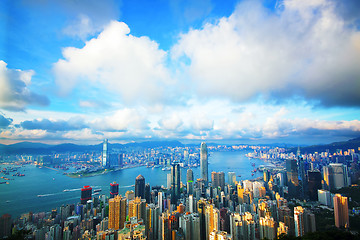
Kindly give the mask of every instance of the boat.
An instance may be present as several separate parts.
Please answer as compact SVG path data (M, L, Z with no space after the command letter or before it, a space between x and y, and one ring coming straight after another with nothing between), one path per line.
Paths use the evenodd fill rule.
M94 189L94 193L96 193L102 191L102 189Z

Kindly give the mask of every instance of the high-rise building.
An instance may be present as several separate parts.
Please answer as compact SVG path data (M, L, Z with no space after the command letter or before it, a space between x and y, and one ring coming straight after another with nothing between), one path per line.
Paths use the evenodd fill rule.
M236 183L236 173L234 172L228 172L228 181L229 185L230 185L234 187L235 187Z
M208 183L208 153L207 146L205 142L203 142L201 143L200 152L200 167L201 177L205 182L206 187Z
M189 154L188 150L184 150L184 163L187 165L189 165Z
M119 190L119 184L115 182L111 183L110 184L110 198L114 198L117 194L118 196Z
M304 162L303 158L299 155L298 160L298 168L299 190L299 194L301 199L303 199L307 198L307 190L308 192L307 184L307 180L305 168Z
M294 208L294 215L295 231L295 235L296 237L300 237L304 235L305 231L304 220L304 209L300 206L298 206Z
M88 200L91 200L92 198L92 188L89 186L84 186L81 190L81 204L86 204Z
M308 195L310 200L313 201L317 201L318 199L318 190L322 188L322 183L321 185L322 178L321 173L318 171L308 171L308 185L307 183L308 189Z
M263 174L264 183L265 182L269 182L270 178L270 171L268 169L264 169Z
M150 191L151 193L150 184L148 183L146 184L145 185L145 195L146 203L147 203L149 204L151 200L151 195Z
M179 199L180 195L180 180L181 182L180 176L181 178L180 169L180 165L177 163L175 163L171 168L171 203L173 204L177 204L177 200Z
M142 175L138 175L135 180L135 197L140 197L141 199L145 199L145 179Z
M199 216L200 228L199 227L200 232L201 240L206 240L206 227L205 216L205 212L206 202L203 200L199 200L197 203L197 211Z
M294 159L287 159L286 162L286 169L288 184L288 194L290 198L297 198L299 194L299 183L298 174L297 161Z
M260 229L260 239L269 239L271 240L276 238L277 236L276 231L277 233L276 222L273 218L268 215L264 216L266 217L260 217L259 223Z
M326 190L330 190L339 189L343 187L346 187L350 185L350 181L349 179L347 166L342 164L334 163L332 163L327 166L323 167L324 182Z
M332 200L331 196L332 194L328 191L327 190L319 189L318 192L318 199L319 203L330 207L332 206Z
M108 228L111 229L118 230L123 228L126 218L127 214L126 213L127 203L127 199L122 197L118 195L117 195L113 198L109 199L109 211Z
M141 219L146 220L146 200L139 197L136 197L134 200L130 201L129 202L128 213L129 217L137 217L137 219Z
M102 166L104 167L108 167L109 165L109 152L108 143L108 139L105 139L103 143L103 147L102 162Z
M348 203L348 198L346 197L341 196L341 194L335 194L334 199L333 197L334 209L335 226L339 228L342 227L349 228L349 222Z
M224 172L212 172L211 175L212 181L212 185L215 189L216 188L220 187L222 191L223 190L224 190L225 185L225 181Z
M193 188L194 182L194 178L192 169L188 169L187 172L187 176L186 180L187 184L187 193L190 194L188 195L193 194Z

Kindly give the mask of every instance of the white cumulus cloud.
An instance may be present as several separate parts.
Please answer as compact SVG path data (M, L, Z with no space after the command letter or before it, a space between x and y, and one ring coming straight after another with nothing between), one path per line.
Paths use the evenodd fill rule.
M56 75L56 82L59 86L62 93L69 93L79 84L92 84L101 85L112 94L116 94L127 103L132 103L141 102L145 103L157 102L165 98L167 93L166 89L171 83L169 72L165 66L166 57L167 53L159 49L158 44L147 37L136 37L131 35L129 27L123 22L112 21L97 38L94 38L87 42L83 48L66 47L63 51L64 59L60 59L54 66L54 70Z

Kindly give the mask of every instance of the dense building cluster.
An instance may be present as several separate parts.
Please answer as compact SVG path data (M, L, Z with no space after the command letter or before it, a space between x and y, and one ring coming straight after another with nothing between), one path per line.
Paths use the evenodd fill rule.
M186 239L212 240L219 239L274 239L283 233L297 237L316 230L316 219L311 203L333 209L336 228L349 228L349 219L348 198L339 194L334 195L329 191L351 185L350 172L354 172L353 163L359 161L358 154L353 153L351 161L342 161L330 162L329 154L325 154L325 159L307 155L301 155L299 150L296 156L286 159L283 169L263 168L263 177L253 180L237 181L235 172L228 172L226 182L224 172L211 172L211 182L208 176L208 147L202 142L200 149L200 178L195 180L193 170L184 168L176 161L172 161L167 187L150 186L142 175L136 177L134 191L127 191L124 197L119 195L119 185L115 182L109 184L110 195L93 196L91 186L84 186L81 191L80 202L76 205L66 205L54 210L50 213L25 213L11 225L9 215L4 215L1 219L4 232L19 229L31 230L34 238L43 240L76 239L161 239L165 240ZM187 171L186 179L181 179L180 171ZM184 160L189 156L185 149ZM104 149L103 157L107 154Z

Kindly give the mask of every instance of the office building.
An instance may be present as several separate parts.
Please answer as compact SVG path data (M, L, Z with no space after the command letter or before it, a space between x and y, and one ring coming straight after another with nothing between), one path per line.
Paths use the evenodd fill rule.
M92 188L89 186L84 186L81 190L81 204L86 204L88 200L91 200L92 198Z
M187 176L186 180L187 184L187 191L188 195L193 194L193 188L194 182L194 178L192 169L188 169L187 172Z
M108 139L105 139L103 143L103 147L102 162L102 167L107 168L105 167L109 167L109 154Z
M181 175L180 170L180 165L177 163L175 163L171 168L171 203L173 204L177 204L177 200L179 199L180 195L180 184L181 178L180 180Z
M118 196L119 190L119 184L115 182L111 183L110 184L110 198L114 198L117 194Z
M203 142L201 143L200 152L200 169L201 177L205 182L205 186L207 186L208 182L208 153L207 146L205 142Z
M135 180L135 197L140 197L141 199L145 199L145 179L142 175L138 175Z
M313 201L318 201L318 190L322 188L322 183L321 185L322 178L321 173L318 171L308 171L308 185L307 183L308 191L308 195L310 200Z
M321 189L319 189L318 192L318 200L320 204L325 205L329 207L332 207L333 206L332 201L333 203L332 198L333 198L331 193L329 191Z
M288 190L288 194L290 198L297 198L299 195L299 183L298 174L297 161L294 159L287 159L286 162L286 167Z
M222 191L223 190L224 190L225 185L225 181L224 172L212 172L211 174L212 182L212 186L213 188L217 188L220 187Z
M233 186L234 188L236 185L236 173L234 172L228 172L228 181L229 185Z
M333 197L334 210L335 226L339 228L341 227L348 228L349 228L349 223L348 202L348 198L346 197L344 197L340 194L335 194L334 199Z
M326 190L332 190L339 189L343 187L346 187L350 185L350 179L349 179L347 166L342 164L333 163L323 167L323 173L324 183Z

